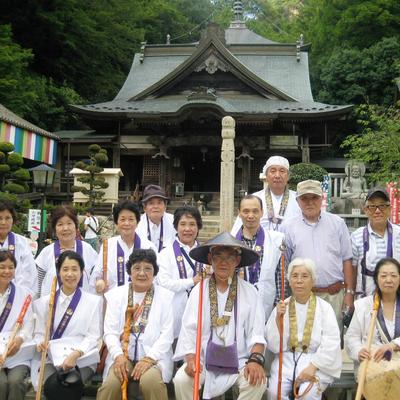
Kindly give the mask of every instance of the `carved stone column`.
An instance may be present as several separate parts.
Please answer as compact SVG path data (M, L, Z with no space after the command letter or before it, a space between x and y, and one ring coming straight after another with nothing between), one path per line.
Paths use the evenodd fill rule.
M234 215L234 187L235 155L234 139L235 137L235 121L231 116L227 116L222 119L222 131L221 135L223 140L222 142L221 155L221 169L220 192L220 232L226 231L230 231L233 223Z

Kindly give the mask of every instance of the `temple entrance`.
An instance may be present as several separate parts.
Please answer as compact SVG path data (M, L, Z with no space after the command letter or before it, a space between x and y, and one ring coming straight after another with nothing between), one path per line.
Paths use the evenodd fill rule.
M182 160L182 164L185 172L185 191L202 192L215 192L219 191L220 185L220 148L214 147L202 146L200 147L183 147L179 148Z

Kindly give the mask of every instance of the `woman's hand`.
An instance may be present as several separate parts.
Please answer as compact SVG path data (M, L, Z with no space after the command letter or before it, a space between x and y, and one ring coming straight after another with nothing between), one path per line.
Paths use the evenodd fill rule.
M77 360L81 355L81 354L79 351L75 350L73 350L65 359L62 365L61 366L64 371L70 370L76 366Z
M308 366L300 372L296 379L297 381L301 383L305 382L309 382L313 380L318 369L311 363Z
M248 362L245 367L244 371L244 375L245 379L249 382L249 384L253 386L257 386L265 383L266 381L266 377L264 369L261 365L255 362Z
M379 362L384 358L386 353L389 353L391 358L394 349L394 345L391 343L387 344L385 344L379 347L377 351L374 353L373 358L375 362Z
M10 345L7 353L7 357L10 357L14 355L19 351L21 346L23 342L23 339L20 337L15 337L13 341L12 341Z
M193 377L195 376L196 369L195 362L195 354L187 354L185 358L186 364L185 371L188 376ZM200 364L200 374L202 371L202 367Z
M359 351L358 356L358 358L361 363L363 360L367 360L371 359L371 355L369 351L365 348L363 348Z
M287 305L283 300L280 300L276 305L276 323L279 330L280 332L280 321L284 316L286 311Z
M47 345L43 342L40 343L36 345L38 353L39 352L43 352L43 351L47 352L48 347L48 343Z

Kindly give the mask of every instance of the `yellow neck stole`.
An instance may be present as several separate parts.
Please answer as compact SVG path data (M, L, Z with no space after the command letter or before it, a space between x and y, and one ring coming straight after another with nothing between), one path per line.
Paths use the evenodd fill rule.
M296 313L295 300L294 296L291 297L289 303L289 313L290 335L290 351L297 351L307 353L310 343L311 339L311 335L314 322L315 313L316 307L316 297L314 293L311 293L308 306L307 313L306 322L301 343L299 343L298 338L298 333Z

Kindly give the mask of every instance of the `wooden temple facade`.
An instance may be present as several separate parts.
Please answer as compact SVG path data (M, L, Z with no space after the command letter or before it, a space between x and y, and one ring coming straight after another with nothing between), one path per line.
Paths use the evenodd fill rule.
M261 187L258 176L266 159L273 154L285 155L292 163L321 158L321 151L331 144L352 106L329 105L314 101L310 83L308 59L309 46L300 40L293 44L277 43L262 37L247 29L239 9L234 20L226 31L215 25L210 25L203 33L198 43L152 45L143 43L140 53L135 54L131 69L122 88L114 99L103 103L71 106L73 111L81 116L92 130L83 132L60 132L63 169L68 168L74 157L82 156L82 148L90 143L98 143L108 148L113 167L120 167L124 175L121 181L120 190L132 191L138 182L142 187L150 183L161 184L171 194L177 193L183 186L185 191L219 191L221 132L221 119L228 114L236 120L236 159L235 188L253 192Z

